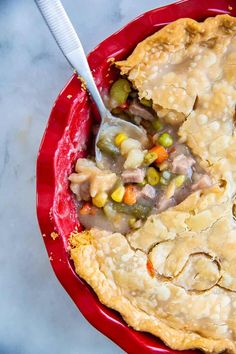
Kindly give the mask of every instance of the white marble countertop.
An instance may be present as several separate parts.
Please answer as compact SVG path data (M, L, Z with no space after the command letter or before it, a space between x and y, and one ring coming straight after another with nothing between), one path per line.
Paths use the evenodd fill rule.
M71 69L55 44L37 9L32 0L0 1L0 95L1 109L0 132L0 215L1 230L0 267L0 354L90 354L122 353L122 350L97 331L84 319L58 281L52 270L39 232L35 210L35 164L38 147L54 100L71 75ZM147 10L172 2L170 0L64 0L64 4L76 27L87 52L107 36L136 16Z

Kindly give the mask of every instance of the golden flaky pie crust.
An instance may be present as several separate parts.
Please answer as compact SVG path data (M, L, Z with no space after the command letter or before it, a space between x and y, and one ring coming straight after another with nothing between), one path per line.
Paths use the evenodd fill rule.
M149 217L142 228L126 236L95 229L72 235L71 240L71 256L75 265L76 272L92 286L102 303L120 312L127 323L137 330L149 332L159 337L169 346L176 349L200 348L205 351L218 353L224 350L236 354L236 226L232 211L236 186L236 141L234 124L236 96L236 19L225 14L199 23L191 19L181 19L169 25L140 43L128 59L117 63L122 73L127 75L139 92L140 96L153 100L154 107L158 114L173 123L182 122L179 132L180 137L192 150L202 165L212 177L214 184L211 188L193 193L180 204L157 215Z

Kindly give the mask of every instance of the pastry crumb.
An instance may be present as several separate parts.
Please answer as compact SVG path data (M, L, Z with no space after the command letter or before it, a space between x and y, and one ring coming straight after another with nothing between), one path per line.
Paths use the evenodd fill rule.
M111 63L115 62L115 58L113 57L109 58L107 60L108 64L110 62Z
M85 90L87 89L85 80L80 76L78 75L77 79L78 78L81 82L81 87L83 91L87 91Z
M53 231L50 235L53 240L55 240L59 237L58 233L54 232Z

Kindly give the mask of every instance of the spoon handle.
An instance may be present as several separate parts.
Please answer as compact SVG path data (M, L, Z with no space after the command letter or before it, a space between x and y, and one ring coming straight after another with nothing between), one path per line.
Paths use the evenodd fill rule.
M60 0L35 0L35 4L36 3L44 19L57 43L62 52L70 64L85 81L88 89L96 104L102 119L106 116L107 110L103 102L100 94L98 90L89 67L87 59L81 43L79 38L63 6Z

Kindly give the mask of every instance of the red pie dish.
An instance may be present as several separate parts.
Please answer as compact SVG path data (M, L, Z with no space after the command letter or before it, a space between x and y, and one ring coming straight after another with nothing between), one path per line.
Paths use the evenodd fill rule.
M87 320L100 331L116 343L124 350L129 353L151 353L162 352L171 353L178 352L166 347L158 338L144 332L135 331L126 324L118 313L106 307L99 301L97 296L87 283L81 279L76 273L68 251L70 234L75 230L83 230L77 219L77 211L73 196L69 188L68 178L74 167L76 160L81 157L85 157L89 147L93 122L99 120L96 110L82 86L78 76L74 74L59 95L53 107L39 150L37 162L37 215L41 231L51 264L56 275L63 286ZM208 17L224 14L236 15L236 6L234 1L218 0L201 1L197 0L185 0L147 12L131 22L97 46L87 57L97 85L102 95L106 95L114 79L118 77L118 71L112 62L125 59L129 56L138 43L168 24L180 18L186 17L201 21Z

